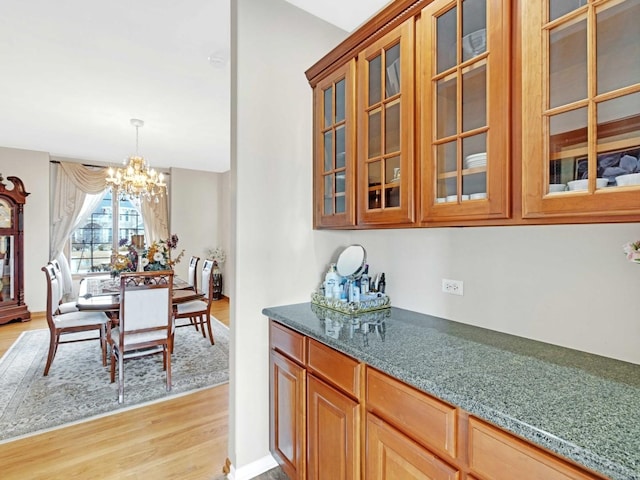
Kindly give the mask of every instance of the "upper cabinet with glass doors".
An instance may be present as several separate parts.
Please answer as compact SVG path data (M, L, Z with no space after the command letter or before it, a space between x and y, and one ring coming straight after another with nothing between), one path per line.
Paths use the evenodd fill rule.
M355 112L355 60L352 60L318 83L314 89L315 134L314 177L315 198L314 223L316 227L346 227L355 225L355 134L354 130Z
M421 16L422 38L417 49L422 67L421 156L422 188L421 192L422 222L509 217L510 211L509 105L510 81L509 32L510 2L506 0L437 0L423 8Z
M523 217L639 214L640 208L640 0L544 0L523 2Z
M358 56L358 185L358 225L406 224L414 221L414 104L414 32L415 22L413 18L406 21L360 52Z

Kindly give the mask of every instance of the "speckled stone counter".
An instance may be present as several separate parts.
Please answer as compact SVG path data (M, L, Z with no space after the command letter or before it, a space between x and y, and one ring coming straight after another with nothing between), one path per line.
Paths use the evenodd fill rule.
M263 314L277 321L454 405L615 480L640 480L640 366L603 357L396 308L356 316L347 316L308 303L265 308Z

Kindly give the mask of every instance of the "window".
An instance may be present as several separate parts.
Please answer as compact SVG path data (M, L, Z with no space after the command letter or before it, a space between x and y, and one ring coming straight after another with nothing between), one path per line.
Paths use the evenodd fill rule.
M132 235L144 234L144 223L139 210L128 197L122 198L114 197L108 189L102 200L86 220L72 232L69 243L70 253L70 266L72 274L108 271L113 251L125 250L130 241ZM117 232L115 236L113 232Z

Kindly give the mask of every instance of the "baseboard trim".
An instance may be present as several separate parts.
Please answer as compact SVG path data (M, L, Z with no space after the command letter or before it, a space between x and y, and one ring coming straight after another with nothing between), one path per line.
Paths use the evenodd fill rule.
M278 464L272 455L268 455L260 459L242 467L237 469L232 465L230 465L230 470L227 476L227 480L249 480L278 466Z

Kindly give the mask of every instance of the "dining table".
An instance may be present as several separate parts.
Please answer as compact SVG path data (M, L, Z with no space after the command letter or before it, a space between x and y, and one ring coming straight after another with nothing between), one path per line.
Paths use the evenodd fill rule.
M117 316L120 306L119 296L120 290L120 278L113 278L109 275L94 275L81 278L76 306L80 311L101 311L106 313L111 316ZM204 297L204 292L194 289L193 286L181 278L174 276L173 284L172 299L174 307L178 304L200 299Z

